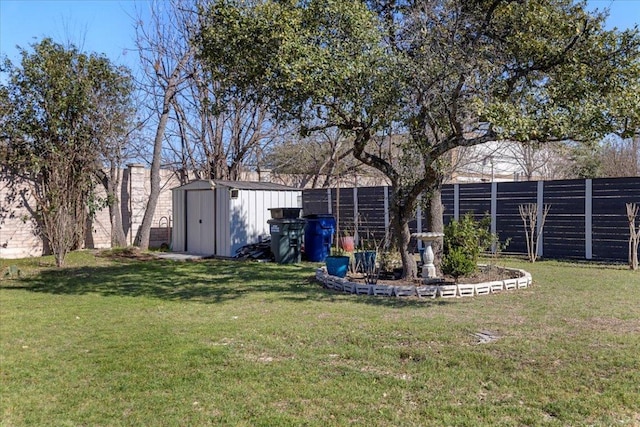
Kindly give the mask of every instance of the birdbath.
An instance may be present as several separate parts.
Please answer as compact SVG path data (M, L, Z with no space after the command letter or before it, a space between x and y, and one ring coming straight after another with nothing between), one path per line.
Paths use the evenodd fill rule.
M444 233L432 232L422 232L420 233L413 233L412 236L419 240L423 242L424 250L424 263L422 269L422 275L423 279L432 279L436 278L436 269L434 263L434 255L432 247L432 242L436 241L444 236Z

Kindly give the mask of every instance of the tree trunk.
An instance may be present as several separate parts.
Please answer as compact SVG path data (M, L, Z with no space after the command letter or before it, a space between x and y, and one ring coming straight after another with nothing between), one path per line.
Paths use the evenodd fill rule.
M111 247L125 247L127 244L123 226L120 199L118 196L118 190L120 186L120 173L119 168L115 165L111 165L108 177L101 169L96 170L96 175L102 184L106 192L107 196L110 223L111 227Z
M127 247L126 237L124 233L120 204L120 200L115 198L113 205L111 203L109 207L111 222L111 243L112 247Z
M176 12L183 12L172 2L169 7L174 14L165 14L161 7L153 8L150 27L154 34L147 33L141 24L136 26L136 44L139 48L141 61L149 67L145 71L153 86L158 86L148 92L153 97L157 91L162 94L161 109L154 139L150 176L150 192L142 222L136 236L134 244L144 250L149 249L150 232L160 192L160 173L163 142L166 128L174 99L184 81L192 76L187 69L187 64L192 60L196 48L189 43L185 34L190 29L183 26L190 26L190 21L178 21L184 16ZM163 2L157 2L158 7Z
M169 117L171 100L175 93L175 87L166 90L163 102L163 108L156 131L150 175L150 192L143 219L135 240L135 245L144 250L149 249L150 231L160 191L160 170L162 154L162 144L166 127Z
M111 192L106 194L109 198L109 218L111 221L111 247L123 248L123 247L127 246L127 237L124 233L124 228L122 224L122 212L118 195L118 190L120 186L120 170L116 167L111 167L110 176L111 174L111 183L107 191Z
M409 223L416 208L408 205L401 200L401 195L397 194L397 191L392 187L394 201L391 206L391 217L390 221L394 234L394 239L400 254L403 266L403 279L411 280L417 278L417 265L415 260L409 249L411 235L409 227Z
M427 230L431 232L437 232L442 233L444 232L443 209L440 186L428 193L427 210ZM440 267L443 255L443 239L441 238L431 244L434 254L434 264L436 268L436 275L439 275L441 271Z

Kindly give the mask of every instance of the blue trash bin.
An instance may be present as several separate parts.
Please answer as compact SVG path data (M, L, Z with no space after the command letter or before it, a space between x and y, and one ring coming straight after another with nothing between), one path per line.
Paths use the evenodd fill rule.
M304 236L305 254L308 261L317 262L323 262L330 252L336 225L336 219L331 215L323 214L305 216L306 222Z

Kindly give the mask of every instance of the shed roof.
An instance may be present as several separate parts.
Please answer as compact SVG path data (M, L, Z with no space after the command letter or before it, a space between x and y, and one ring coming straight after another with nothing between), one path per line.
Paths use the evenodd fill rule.
M232 188L242 190L252 190L275 191L302 191L301 189L280 184L267 182L243 181L211 180L196 180L172 189L175 190L211 190L218 186Z
M264 190L287 191L302 191L301 189L287 186L280 184L268 182L244 181L235 181L215 180L214 183L219 186L223 186L231 188L236 188L242 190Z

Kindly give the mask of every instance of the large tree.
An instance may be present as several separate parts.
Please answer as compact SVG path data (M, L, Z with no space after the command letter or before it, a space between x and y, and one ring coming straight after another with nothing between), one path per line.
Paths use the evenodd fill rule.
M99 130L97 140L100 157L99 161L104 166L95 170L96 179L102 184L106 193L106 204L108 208L111 228L111 247L123 247L127 245L126 235L123 222L120 197L122 178L122 169L126 161L130 158L133 141L140 130L140 125L135 119L135 110L130 98L111 94L102 97L98 94L94 94L97 105L102 106L97 113L95 123ZM121 85L122 94L131 93L133 85L131 79L123 76L116 84Z
M155 126L151 158L150 183L150 191L141 225L135 238L135 244L145 250L149 247L151 228L161 188L160 172L163 159L163 151L167 129L176 97L180 91L184 89L185 83L189 78L188 64L194 60L195 49L184 36L179 10L173 7L175 3L154 2L151 8L151 17L149 23L139 19L136 23L136 44L140 57L142 76L138 84L140 92L144 94L151 116L148 122Z
M221 179L238 180L248 163L257 164L263 150L280 136L280 131L275 125L268 110L253 96L234 97L222 101L216 97L216 88L222 84L204 66L195 54L199 48L191 43L198 28L198 7L208 0L156 0L151 3L151 17L148 21L138 20L136 26L136 41L140 56L143 72L139 87L146 96L147 108L151 112L149 121L155 128L151 158L150 192L143 219L135 240L136 244L144 249L148 248L151 228L160 190L160 167L177 169L184 183L191 176L201 179Z
M103 166L100 155L106 138L117 138L119 130L110 126L107 117L126 111L131 87L128 70L113 65L105 56L81 53L74 45L64 46L47 38L32 45L32 50L21 49L21 63L18 67L7 60L4 67L8 77L0 89L6 114L0 122L0 134L6 147L5 165L13 173L30 183L37 205L37 212L41 232L54 254L57 266L62 266L68 252L82 243L85 236L85 227L88 217L97 207L94 191L94 173Z
M442 210L439 193L449 152L458 147L467 147L498 139L541 143L568 139L590 141L610 130L614 122L604 108L625 85L609 82L619 76L637 79L639 37L637 31L620 32L603 30L604 15L586 12L585 4L567 0L373 0L369 1L295 0L245 2L218 0L207 11L199 39L203 58L209 62L211 69L227 81L227 93L253 91L269 102L280 119L296 119L306 131L336 126L352 135L353 153L358 160L381 171L392 184L392 230L402 257L405 277L416 277L415 261L408 251L410 238L409 225L422 192L430 196L428 224L433 231L442 231ZM396 139L398 156L390 160L367 148L377 134L397 123L406 137Z

